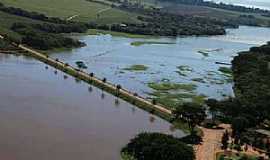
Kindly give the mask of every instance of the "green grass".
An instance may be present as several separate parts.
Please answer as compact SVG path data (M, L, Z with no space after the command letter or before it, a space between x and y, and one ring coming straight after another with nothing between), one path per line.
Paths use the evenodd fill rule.
M170 109L179 107L180 106L185 102L192 102L198 104L203 104L205 100L206 96L202 95L197 95L195 92L195 91L197 87L195 84L182 84L174 83L165 82L161 83L149 83L148 86L155 90L151 93L148 94L152 97L152 98L156 100L156 102L161 104Z
M148 66L142 65L133 65L127 68L124 68L124 70L133 71L146 71L148 68Z
M179 74L181 76L182 76L186 77L188 73L192 72L194 70L189 66L185 65L181 65L176 68L179 70L175 71L175 72Z
M8 6L18 7L30 11L34 11L38 12L43 13L48 16L59 17L65 19L72 16L79 15L72 20L85 22L94 21L100 23L110 23L133 22L137 22L137 18L136 14L130 13L118 9L107 7L109 6L93 2L89 2L85 0L30 0L1 0L1 2ZM97 14L101 14L99 18L97 18ZM104 13L100 11L105 10ZM108 8L111 9L104 10Z
M165 82L161 83L149 83L148 86L153 89L156 90L161 91L176 90L194 91L197 87L195 84L182 84L176 83Z
M221 67L220 66L219 71L225 74L227 74L231 75L232 73L232 69L227 67Z
M165 91L153 91L155 92L148 94L154 97L152 98L154 99L159 103L165 106L170 109L179 107L180 106L185 102L192 102L198 104L204 104L204 103L206 96L202 95L197 95L196 93L192 92L186 92L172 93Z
M5 13L1 11L0 12L0 34L8 34L9 36L16 37L21 37L18 33L11 31L10 28L11 27L13 23L17 22L30 23L40 23L41 21L29 19L29 18L22 17Z
M121 160L135 160L137 159L127 153L123 153L122 151L121 156Z
M243 156L247 156L247 160L257 160L259 159L255 156L248 156L242 153L241 153L238 155L237 155L234 153L233 153L229 156L225 156L224 153L218 153L217 156L217 158L215 159L220 160L241 160Z
M154 44L174 44L176 43L168 42L164 42L150 41L135 41L130 44L133 46L139 46L146 45L149 44L147 45Z
M118 32L112 31L108 31L96 29L89 29L87 33L87 34L91 35L95 35L104 34L104 35L109 34L113 36L121 37L130 38L153 38L153 36L143 35L132 34L128 33Z

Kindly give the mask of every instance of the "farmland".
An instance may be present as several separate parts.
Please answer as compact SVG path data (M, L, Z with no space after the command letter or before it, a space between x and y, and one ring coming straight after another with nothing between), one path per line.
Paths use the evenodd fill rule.
M66 19L72 16L77 15L73 20L78 21L86 22L93 21L100 23L109 23L132 22L137 22L136 17L134 14L119 10L120 9L110 8L110 6L84 0L64 0L60 1L56 0L44 0L40 1L32 0L3 0L2 3L8 6L22 8L28 11L33 11L45 14L45 15L53 17L58 17ZM107 9L101 13L100 11ZM100 14L98 18L97 17L98 14Z

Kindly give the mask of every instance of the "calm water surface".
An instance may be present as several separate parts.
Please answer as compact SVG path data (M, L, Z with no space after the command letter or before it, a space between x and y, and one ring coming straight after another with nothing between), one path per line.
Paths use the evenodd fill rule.
M115 97L102 92L102 91L93 87L89 90L88 85L82 82L77 82L71 77L64 79L64 74L60 72L55 73L53 68L45 69L45 65L32 59L0 54L0 159L7 160L119 160L120 149L133 137L137 134L143 131L168 133L179 137L185 134L181 131L172 129L170 124L131 105L120 100L119 105L115 104Z
M233 96L232 86L232 82L221 82L227 77L217 70L223 65L214 64L217 62L224 62L229 63L238 52L247 50L253 46L260 45L268 41L270 36L270 28L247 27L242 26L238 29L231 29L227 30L228 34L223 36L203 37L166 38L152 39L132 39L128 38L114 37L107 35L90 36L80 37L81 40L85 42L88 46L81 48L52 54L53 57L66 61L75 66L75 62L81 60L85 62L88 67L87 72L94 72L97 76L106 78L114 83L118 83L132 91L136 92L148 98L148 93L153 91L146 85L150 82L161 82L166 79L176 83L192 83L198 86L197 90L197 94L202 94L211 97L221 99L229 96ZM127 71L123 69L135 64L142 64L149 67L148 71L138 72ZM135 41L148 41L169 42L175 44L149 44L138 46L132 46L131 43ZM177 66L188 66L194 70L186 75L188 76L182 76L177 73ZM201 50L217 50L210 53L206 56L198 52ZM205 80L205 83L191 81L195 78L201 78Z
M119 160L119 150L135 135L143 131L169 133L179 137L185 135L181 130L173 130L170 124L131 105L120 100L119 104L114 103L116 98L101 91L82 82L76 82L73 77L64 78L64 74L51 68L45 69L45 65L35 60L23 57L0 54L0 159L11 160L90 160ZM108 35L91 36L79 37L89 45L83 48L51 54L73 65L79 60L85 61L88 67L87 72L94 72L100 77L107 77L110 81L121 84L132 91L136 91L147 96L147 92L152 92L147 86L147 82L160 82L165 78L178 83L195 83L198 87L197 92L211 97L222 98L221 94L232 95L232 83L217 84L212 81L224 78L218 71L219 66L214 62L230 62L238 51L246 50L252 46L265 43L270 35L270 28L240 27L240 29L228 30L228 35L224 36L204 37L169 38L151 39L134 39L115 37ZM134 47L130 43L136 41L146 41L173 42L174 44L145 45ZM134 64L143 64L149 67L148 71L136 72L122 70ZM181 76L175 72L178 65L185 65L194 69L186 76ZM199 50L216 50L207 56L198 53ZM206 83L192 82L191 78L203 78L207 79ZM213 75L208 78L210 71Z

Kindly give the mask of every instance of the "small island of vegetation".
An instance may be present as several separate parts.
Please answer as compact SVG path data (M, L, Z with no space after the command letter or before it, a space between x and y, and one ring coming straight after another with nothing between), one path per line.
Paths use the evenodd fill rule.
M148 66L139 64L135 65L133 65L127 68L124 68L124 70L131 71L146 71L148 68Z

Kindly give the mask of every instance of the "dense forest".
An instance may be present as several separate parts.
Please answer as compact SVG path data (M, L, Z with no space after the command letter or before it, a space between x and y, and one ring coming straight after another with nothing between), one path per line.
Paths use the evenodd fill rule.
M57 48L65 48L80 47L86 45L78 40L73 39L69 37L66 37L59 33L68 33L75 32L79 33L86 32L89 26L85 23L71 22L66 21L59 18L53 17L48 17L43 14L35 12L31 12L18 8L11 7L7 7L0 3L0 11L1 11L18 16L26 17L31 19L38 20L34 23L31 21L23 23L14 23L9 29L19 34L19 37L11 37L8 35L4 35L10 39L14 42L26 44L36 49L47 50Z
M121 5L121 9L139 13L144 15L137 18L143 22L140 24L129 24L125 27L121 27L120 25L113 25L111 30L131 33L142 34L165 36L189 35L222 35L226 33L224 28L236 28L239 26L235 23L230 21L215 19L217 18L206 17L187 15L178 15L153 9L145 9L139 8L130 4L128 5Z
M256 119L260 120L269 119L270 117L270 107L269 109L270 103L269 99L270 97L270 80L269 82L270 76L270 43L267 44L260 47L255 47L251 48L249 52L242 53L233 60L233 70L235 82L234 88L236 96L240 102L243 107L245 107L248 114L252 114ZM253 112L250 112L249 108L253 110Z
M45 50L53 49L56 48L60 48L64 47L66 48L75 47L79 47L84 46L84 43L81 42L73 39L71 38L65 37L59 34L51 34L50 32L56 31L54 29L53 31L49 30L49 33L41 31L34 28L30 25L14 23L11 29L16 32L22 35L21 42L21 43L26 44L36 49ZM65 33L64 30L61 32L57 32L60 33Z
M226 122L233 123L231 124L237 123L237 124L241 123L241 132L245 130L245 128L255 127L264 122L270 119L270 100L269 102L270 96L270 43L269 43L260 47L255 47L251 48L249 52L243 52L236 56L232 62L232 68L234 79L234 86L235 98L230 98L226 100L220 101L209 99L207 102L210 111L214 117Z
M11 50L15 50L16 48L9 43L9 42L2 39L0 39L0 49L1 51L6 50L6 51Z

